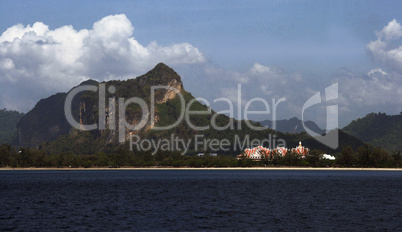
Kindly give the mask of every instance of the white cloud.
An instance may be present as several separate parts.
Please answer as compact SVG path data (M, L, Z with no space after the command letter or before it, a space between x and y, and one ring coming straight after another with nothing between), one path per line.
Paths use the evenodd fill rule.
M33 107L32 103L58 91L66 91L75 85L86 79L104 80L132 78L147 71L160 62L164 62L169 65L205 63L205 57L197 48L188 43L173 44L169 46L158 45L155 41L146 46L141 45L133 36L134 28L125 14L108 16L94 23L92 29L76 30L70 25L50 30L48 26L41 22L36 22L31 26L15 25L7 29L0 37L0 104L10 108L25 111Z
M241 92L236 88L221 88L222 98L223 96L231 101L234 106L236 106L240 103L243 107L245 105L245 101L242 97L242 92Z
M29 25L25 27L21 24L14 25L14 26L9 28L4 32L0 38L0 43L7 42L12 42L16 39L22 39L24 35L29 35L31 31L32 32L33 32L38 36L44 36L45 32L49 30L48 26L43 24L42 22L35 22L32 27Z
M375 68L377 69L374 69L368 72L367 75L373 78L376 78L378 76L386 76L389 74L387 73L380 68Z
M393 88L395 83L397 83L397 80L393 80L388 77L388 73L379 68L375 69L374 69L369 72L368 75L371 79L371 80L377 87L381 87L383 90L388 91L392 91ZM394 87L399 87L398 85Z
M261 74L268 74L273 73L272 68L271 68L267 66L262 65L258 63L255 63L251 69L250 68L250 73L258 75Z
M291 73L278 67L256 63L244 72L236 72L225 70L215 66L207 66L201 76L205 76L210 80L215 81L213 85L209 85L209 94L215 97L227 97L237 103L236 93L238 83L242 83L242 103L243 107L253 97L262 97L272 106L272 99L286 98L285 102L280 103L277 114L278 118L290 118L296 116L301 118L302 107L308 98L320 91L323 97L325 88L337 82L339 86L339 93L337 101L339 110L340 126L344 126L352 120L371 112L384 111L388 113L399 113L402 99L402 27L396 20L392 20L387 26L377 33L377 40L367 44L367 48L374 60L377 67L365 73L355 73L353 68L341 68L338 73L323 74L319 72L297 73ZM311 108L307 114L307 118L325 127L326 111L327 104L324 99L323 102ZM271 115L257 117L256 120L270 119ZM197 95L206 96L204 90ZM213 103L211 107L215 109Z
M376 63L380 67L370 70L365 77L359 78L353 78L343 79L344 85L343 92L347 99L356 105L361 107L368 106L376 106L380 108L387 106L390 108L397 109L402 105L402 26L394 19L380 31L376 32L377 40L368 43L367 48Z
M389 74L380 68L376 68L368 72L366 76L349 78L351 77L344 77L339 79L340 88L339 90L342 97L343 95L341 104L345 105L352 109L357 106L359 107L376 106L380 107L389 106L397 107L402 105L402 75L394 72ZM343 108L347 111L350 111L350 109Z
M12 69L15 67L13 62L12 60L7 58L7 59L2 60L2 62L0 64L0 68L5 70Z
M367 48L370 53L375 60L376 61L385 66L402 72L402 26L394 19L388 23L388 25L384 27L380 32L376 32L377 40L368 43Z
M163 46L154 41L146 45L140 44L134 37L134 27L125 15L112 15L95 22L91 29L76 30L70 25L50 30L48 26L40 22L35 23L31 26L16 25L7 29L0 37L0 107L27 111L41 98L46 97L59 91L67 91L73 86L89 78L98 80L123 79L132 78L146 72L159 62L164 62L169 65L176 66L186 80L185 87L196 96L207 98L210 102L217 97L226 97L237 103L238 98L237 83L242 84L242 107L249 100L255 97L262 97L272 106L272 99L287 98L278 108L278 118L301 117L301 109L306 100L317 92L321 91L335 82L339 82L339 108L341 117L343 112L353 117L361 111L378 107L399 108L402 103L402 27L395 19L377 33L377 40L367 43L367 49L377 63L375 68L363 75L356 74L351 70L343 70L335 76L316 74L291 73L278 67L256 63L246 70L241 72L226 70L207 62L200 50L188 43L182 43ZM317 117L325 118L325 103L322 113L313 112Z
M339 83L339 98L334 102L326 103L324 97L322 103L318 104L307 111L305 116L309 120L313 120L321 126L325 127L326 111L326 106L331 105L336 102L339 106L340 126L343 127L353 119L355 119L373 111L377 112L385 110L389 113L393 113L395 109L400 110L400 105L402 105L402 75L397 72L386 71L381 68L375 68L364 74L355 73L351 70L340 69L338 73L330 76L314 75L307 75L299 73L291 73L273 66L268 66L257 63L244 72L235 72L227 70L214 66L205 65L204 71L199 70L198 79L201 77L212 82L214 84L207 85L209 89L199 89L198 87L190 90L193 94L203 97L207 96L208 100L212 102L213 98L226 97L230 99L233 103L236 112L238 99L237 84L241 84L241 90L242 108L250 100L256 97L264 98L270 105L272 114L272 100L278 101L281 97L287 99L278 106L277 115L278 118L290 118L295 116L301 118L303 104L312 96L318 92L323 96L325 92L325 88L335 83ZM268 115L252 118L258 120L271 119L273 115ZM210 104L214 110L221 110L219 105ZM200 81L195 78L195 82ZM250 110L259 110L254 108Z
M395 20L397 19L393 19L393 20L389 22L387 26L384 27L382 31L376 33L376 34L379 39L389 40L396 39L400 39L398 38L402 37L402 26Z

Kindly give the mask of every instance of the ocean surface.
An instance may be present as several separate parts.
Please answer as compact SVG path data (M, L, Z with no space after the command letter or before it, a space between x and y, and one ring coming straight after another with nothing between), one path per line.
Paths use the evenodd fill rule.
M402 172L392 171L332 171L248 170L83 170L81 171L0 171L0 231L195 231L314 231L402 231Z

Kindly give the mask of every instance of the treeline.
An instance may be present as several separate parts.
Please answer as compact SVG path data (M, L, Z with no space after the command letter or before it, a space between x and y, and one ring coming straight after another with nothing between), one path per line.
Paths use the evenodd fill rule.
M126 166L129 167L148 167L152 166L167 167L255 167L259 166L264 167L296 166L305 167L402 167L402 156L400 151L389 153L387 151L368 145L363 146L355 150L348 146L343 148L341 153L334 154L337 160L327 160L322 157L323 152L313 149L305 159L301 159L299 155L289 153L284 157L276 155L271 159L264 159L260 161L255 161L245 158L237 159L233 156L227 155L210 156L182 155L178 152L160 152L154 155L149 152L132 152L122 148L112 153L106 153L100 152L90 155L58 154L47 154L45 151L31 148L22 148L17 150L8 144L4 144L0 146L0 167L68 167L75 168L82 167L86 168L95 167L106 167L117 168Z
M42 150L30 148L24 148L17 150L7 144L0 145L0 167L68 167L75 168L82 167L86 168L95 167L106 167L117 168L125 166L130 167L148 167L152 166L171 167L237 167L239 162L234 156L217 156L215 157L207 155L202 157L185 155L181 155L180 152L161 152L154 155L150 152L137 152L135 153L125 149L120 149L113 153L106 153L100 152L90 155L58 154L59 155L47 154ZM252 161L247 165L253 165Z
M359 147L356 151L349 146L343 147L342 151L337 157L337 164L346 167L402 167L402 158L401 151L394 151L390 153L383 149L369 145Z

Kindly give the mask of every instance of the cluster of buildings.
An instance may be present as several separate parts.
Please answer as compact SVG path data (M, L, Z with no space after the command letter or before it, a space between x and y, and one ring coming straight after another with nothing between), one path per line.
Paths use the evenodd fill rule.
M301 158L305 158L308 154L309 153L309 149L303 146L302 145L300 141L298 146L294 148L290 149L283 147L278 147L275 149L271 149L261 146L250 148L245 149L242 154L238 155L237 159L240 159L244 157L250 159L257 161L258 161L265 158L272 159L274 155L286 156L286 154L290 153L299 154Z

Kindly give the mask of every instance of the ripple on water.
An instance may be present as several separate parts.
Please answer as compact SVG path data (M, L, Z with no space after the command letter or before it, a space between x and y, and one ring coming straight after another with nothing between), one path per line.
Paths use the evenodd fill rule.
M400 172L296 171L236 171L172 170L162 171L72 171L68 172L48 171L38 172L6 171L0 172L0 230L5 231L29 230L34 231L90 231L175 230L322 230L328 231L349 230L395 230L401 228L402 207L400 190L402 186L402 176Z

